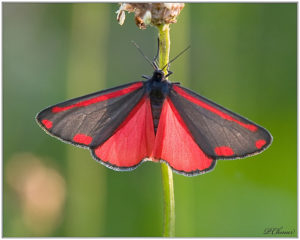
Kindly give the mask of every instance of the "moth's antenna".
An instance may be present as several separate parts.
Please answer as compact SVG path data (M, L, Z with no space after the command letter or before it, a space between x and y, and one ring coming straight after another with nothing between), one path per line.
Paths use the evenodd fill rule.
M159 69L158 68L156 64L157 63L152 62L143 52L137 44L132 40L131 42L132 42L141 54L151 65L154 69L155 70Z
M167 66L169 66L171 62L175 61L178 57L188 50L191 46L190 45L182 51L170 61L160 70L164 70Z

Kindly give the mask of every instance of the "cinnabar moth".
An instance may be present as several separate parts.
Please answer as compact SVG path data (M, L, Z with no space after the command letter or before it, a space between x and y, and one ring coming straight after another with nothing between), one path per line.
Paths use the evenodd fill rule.
M165 161L175 172L186 175L195 175L204 173L213 169L217 159L236 159L260 153L272 143L272 136L267 130L248 120L185 88L181 87L179 83L171 83L166 78L163 71L158 69L154 63L155 69L152 77L148 77L146 81L142 81L131 83L77 98L49 107L39 113L36 118L41 127L49 134L65 142L90 149L93 157L104 165L115 170L133 170L144 160L159 161Z

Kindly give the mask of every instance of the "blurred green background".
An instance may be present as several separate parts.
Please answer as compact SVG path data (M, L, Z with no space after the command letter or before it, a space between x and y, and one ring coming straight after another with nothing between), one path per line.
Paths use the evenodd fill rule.
M88 150L65 144L45 134L35 122L35 115L45 107L68 99L122 84L139 80L142 74L152 74L152 68L140 55L130 41L135 40L150 58L156 54L157 29L150 27L141 31L135 26L132 13L128 15L123 26L118 25L115 14L119 4L79 4L3 3L3 159L4 165L3 194L3 233L5 237L56 236L162 236L162 190L160 164L147 162L132 172L116 172L105 167L93 160ZM215 170L207 174L194 177L187 177L174 174L176 210L176 237L280 236L297 237L297 4L252 4L198 3L186 5L178 19L178 23L171 26L171 58L191 43L192 49L171 64L171 69L174 73L169 80L177 81L210 99L262 125L272 133L274 140L270 148L259 155L236 161L218 161ZM276 227L292 233L285 235L264 235L265 228Z

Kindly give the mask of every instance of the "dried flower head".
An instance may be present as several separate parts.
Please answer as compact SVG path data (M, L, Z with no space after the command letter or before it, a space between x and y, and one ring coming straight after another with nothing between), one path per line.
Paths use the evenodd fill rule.
M176 23L176 18L180 13L184 6L184 3L122 3L117 13L117 19L120 25L123 25L125 18L125 11L131 12L135 12L135 17L136 25L141 29L145 29L147 25L151 24L156 26L164 24Z

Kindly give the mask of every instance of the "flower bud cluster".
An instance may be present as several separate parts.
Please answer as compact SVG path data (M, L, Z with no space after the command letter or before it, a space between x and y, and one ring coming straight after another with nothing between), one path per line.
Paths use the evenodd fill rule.
M176 23L176 18L180 13L184 6L184 3L122 3L117 13L117 19L120 25L123 25L125 18L125 11L131 12L135 12L135 21L137 26L141 29L146 29L146 26L151 24L157 26L164 24Z

